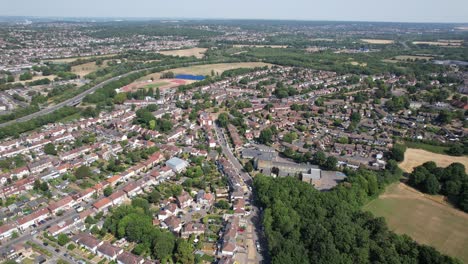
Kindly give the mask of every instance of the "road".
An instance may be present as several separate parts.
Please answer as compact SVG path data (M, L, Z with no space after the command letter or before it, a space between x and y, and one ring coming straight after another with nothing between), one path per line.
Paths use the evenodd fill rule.
M226 139L226 135L221 127L215 125L215 130L219 145L221 146L223 154L227 157L228 161L232 164L236 171L242 178L245 185L249 186L248 190L245 194L245 199L251 201L251 213L246 217L248 225L252 227L252 232L247 234L247 245L251 244L248 250L255 250L255 260L248 257L251 254L248 254L245 263L269 263L268 259L269 259L267 248L266 240L262 231L261 212L257 206L253 202L254 195L252 191L253 180L250 174L244 171L242 165L234 155ZM260 245L262 251L258 251L254 245L258 242ZM249 240L253 241L250 244Z
M52 106L43 109L39 111L23 117L0 124L0 128L20 122L24 122L38 117L44 115L51 113L65 106L72 106L77 104L82 101L85 96L94 92L98 89L111 82L127 76L134 73L150 69L151 68L145 68L126 73L116 77L111 78L98 84L95 86L72 98ZM204 64L203 60L202 62L195 62L185 63L186 66L188 66L200 64ZM165 67L169 69L175 67L175 65L165 65ZM216 63L215 61L211 63Z
M70 99L64 101L55 105L45 108L39 111L29 115L10 121L0 124L0 128L19 122L23 122L28 121L34 118L51 113L65 106L69 106L74 105L82 101L83 98L87 95L94 92L98 89L111 82L117 80L122 77L124 77L137 72L144 70L142 69L123 74L120 76L114 77L102 82L78 95Z
M48 262L46 263L56 263L61 259L66 261L70 263L75 263L77 262L68 255L66 256L63 255L59 255L61 254L59 253L66 252L66 250L61 250L58 252L55 251L56 248L50 245L51 244L44 245L44 242L38 239L37 236L38 235L34 235L31 240L31 241L35 243L39 246L46 250L52 254L52 257L48 259Z

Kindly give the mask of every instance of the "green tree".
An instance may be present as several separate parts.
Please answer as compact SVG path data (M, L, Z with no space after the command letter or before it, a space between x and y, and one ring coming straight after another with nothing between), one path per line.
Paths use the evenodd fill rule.
M273 134L271 129L269 128L265 128L267 129L263 129L260 133L260 137L259 135L258 141L263 144L268 144L272 142L272 138Z
M220 114L219 115L217 121L219 125L220 126L226 128L229 123L229 118L227 113L222 113Z
M57 241L60 246L64 246L66 244L70 241L70 238L65 234L62 233L58 235L57 240Z
M74 174L77 179L84 179L89 177L93 174L92 173L89 167L84 165L83 165L76 169L76 170Z
M324 166L325 163L327 158L324 152L320 151L317 151L313 156L313 162L318 165L320 166Z
M402 162L404 160L406 148L404 145L396 144L395 144L391 150L391 158L398 162Z
M44 152L49 155L57 155L57 152L54 144L53 143L49 143L44 146Z
M194 264L195 262L193 251L194 250L192 244L191 244L187 241L183 239L178 239L177 241L177 245L175 253L175 258L177 262L177 263L190 264Z
M104 196L108 197L109 196L113 193L113 188L109 185L105 188L104 188L103 192Z

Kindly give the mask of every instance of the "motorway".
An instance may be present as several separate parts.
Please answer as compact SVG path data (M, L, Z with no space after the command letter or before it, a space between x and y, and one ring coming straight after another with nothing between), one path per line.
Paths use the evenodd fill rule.
M215 124L215 130L217 137L219 143L222 149L223 154L227 157L228 161L232 164L236 171L242 178L245 184L249 187L245 195L247 199L251 201L251 214L246 217L248 225L252 227L252 233L248 235L247 240L252 240L252 244L247 241L247 245L251 245L247 250L255 250L256 255L255 259L248 258L249 254L247 254L247 258L243 263L269 263L269 257L266 249L267 249L266 239L262 231L261 214L262 213L259 209L254 203L253 194L252 190L253 180L250 174L244 171L242 165L232 152L222 128ZM260 245L261 250L257 250L254 245L258 242ZM247 226L247 231L249 228Z
M23 117L0 124L0 128L20 122L24 122L38 117L44 115L51 113L65 106L72 106L77 104L82 101L85 96L94 92L98 89L111 82L127 76L134 73L150 69L151 68L145 68L126 73L116 77L111 78L98 84L95 86L72 98L52 106L50 106L39 111ZM199 64L203 64L203 62L199 62L195 61L196 62L185 63L186 66L196 65ZM175 65L166 65L163 67L169 68L176 67Z
M70 99L64 101L55 105L45 108L39 111L29 115L10 121L0 124L0 128L3 127L20 122L25 122L37 117L51 113L65 106L71 106L81 102L84 97L89 94L94 92L98 89L111 82L134 73L144 70L145 69L141 69L123 74L120 76L114 77L102 82L78 95Z

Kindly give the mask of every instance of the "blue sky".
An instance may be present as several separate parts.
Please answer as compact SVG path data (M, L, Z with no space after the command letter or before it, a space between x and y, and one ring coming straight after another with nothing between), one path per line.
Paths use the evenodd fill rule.
M167 0L32 0L0 0L0 15L15 16L50 16L73 17L141 17L164 18L229 18L252 19L287 19L310 20L379 21L412 22L468 22L468 0L323 0L319 1L315 0Z

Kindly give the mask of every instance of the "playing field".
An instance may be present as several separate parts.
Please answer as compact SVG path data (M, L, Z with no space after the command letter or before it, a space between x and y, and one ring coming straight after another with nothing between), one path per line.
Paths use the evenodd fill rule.
M242 68L253 68L258 67L271 66L271 64L264 63L260 62L243 62L239 63L227 63L213 64L199 65L187 67L177 68L168 70L176 74L204 75L211 75L212 70L217 74L222 74L224 71L233 69ZM155 73L143 77L138 80L139 81L147 80L151 78L155 79L159 79L161 74L159 73Z
M108 61L103 61L102 65L95 65L97 64L93 61L94 62L90 62L82 64L81 64L74 66L72 66L71 71L76 74L82 77L83 77L92 72L108 67L107 62Z
M289 46L285 45L233 45L233 47L238 48L248 47L261 48L286 48Z
M464 156L458 157L440 154L433 153L425 150L412 148L407 148L405 154L405 158L403 162L398 165L406 172L411 172L416 167L428 161L433 161L440 167L446 167L452 163L457 162L463 163L468 173L468 157Z
M394 42L393 40L381 39L362 39L360 40L366 43L373 44L393 44Z
M50 59L45 61L47 61L55 63L67 63L75 61L79 59L84 59L82 60L93 58L102 58L109 57L117 55L118 54L107 54L105 55L85 56L79 57L74 57L58 59Z
M451 256L457 257L465 263L468 263L468 221L468 214L439 201L437 197L425 195L402 183L391 184L382 195L365 206L364 210L372 212L376 217L385 217L390 229L400 234L406 234L421 243L433 246L440 251Z
M190 49L170 50L160 51L161 54L171 56L176 56L187 57L194 56L197 58L203 58L205 53L207 49L205 48L192 48Z

